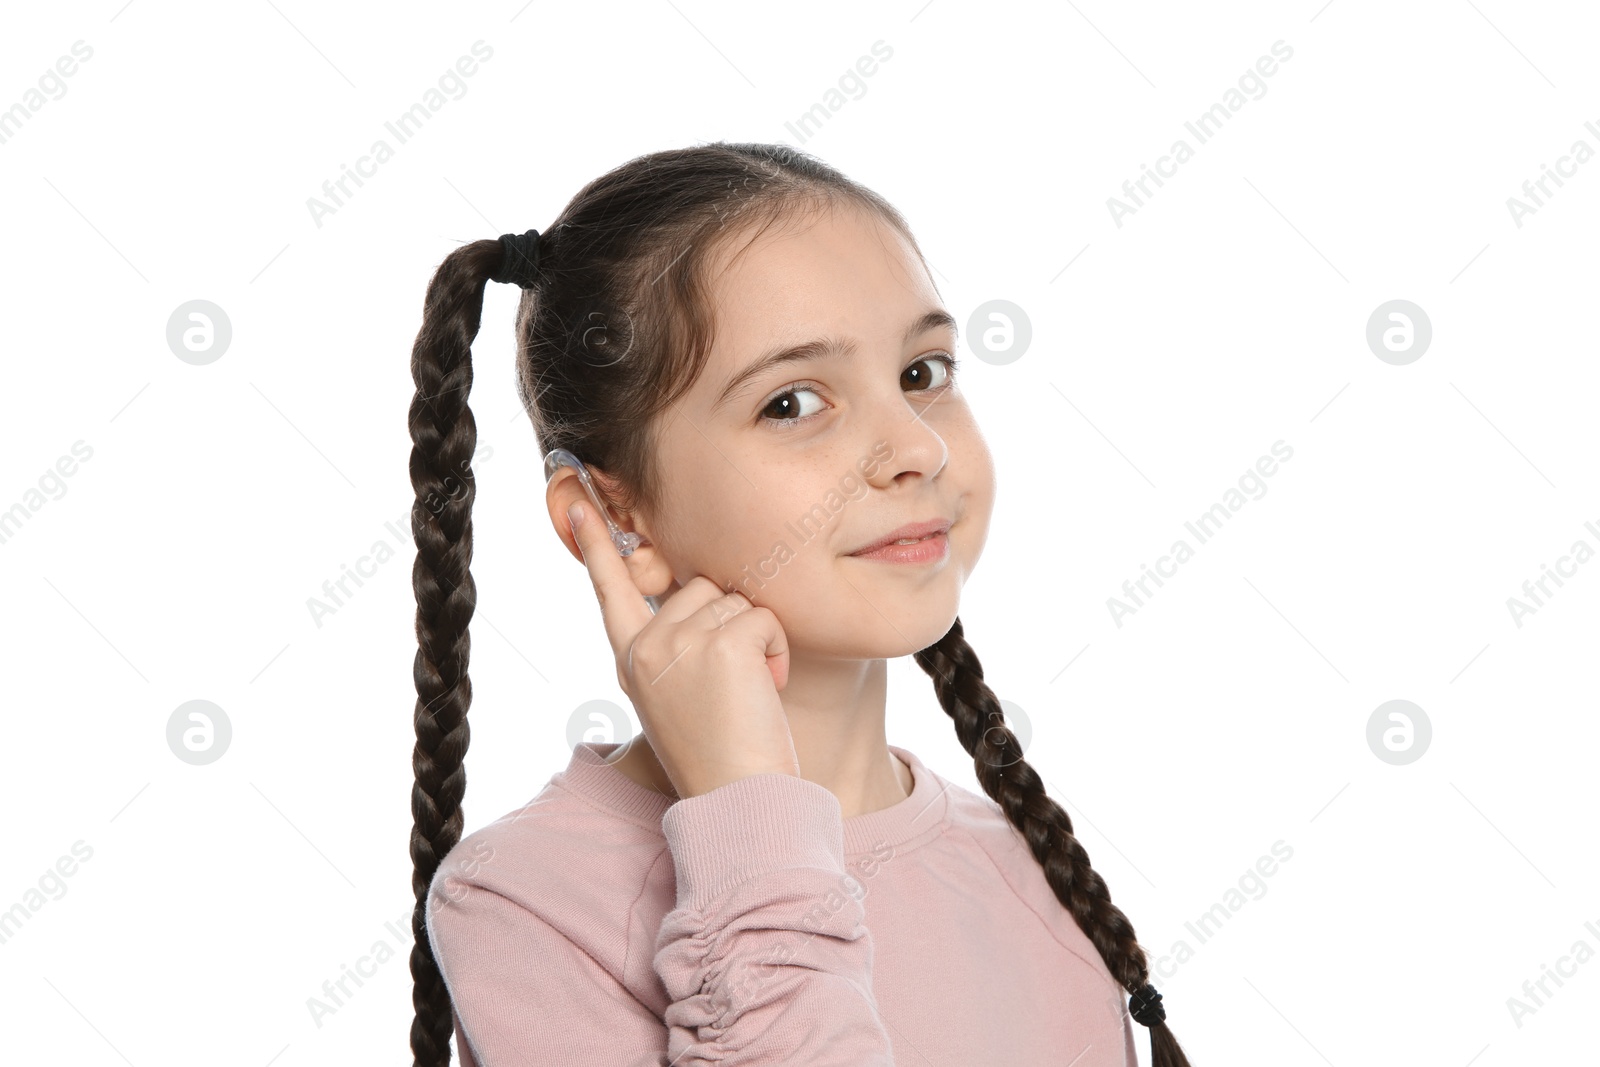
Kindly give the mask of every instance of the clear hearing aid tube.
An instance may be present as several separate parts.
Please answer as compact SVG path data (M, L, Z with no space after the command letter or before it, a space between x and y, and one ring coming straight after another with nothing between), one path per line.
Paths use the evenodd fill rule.
M623 557L630 556L641 542L640 536L634 532L621 530L615 523L601 500L585 465L570 451L558 448L552 450L546 455L544 465L547 484L559 467L565 465L573 468L586 491L595 511L606 523L611 541ZM653 614L659 611L660 602L658 597L646 595L644 599Z

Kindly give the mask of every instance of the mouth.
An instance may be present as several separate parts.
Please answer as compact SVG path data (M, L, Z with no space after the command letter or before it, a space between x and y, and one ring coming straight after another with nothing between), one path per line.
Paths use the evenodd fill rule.
M935 561L945 558L948 552L948 531L952 522L944 519L933 519L906 525L849 554L851 557L892 562L918 563Z

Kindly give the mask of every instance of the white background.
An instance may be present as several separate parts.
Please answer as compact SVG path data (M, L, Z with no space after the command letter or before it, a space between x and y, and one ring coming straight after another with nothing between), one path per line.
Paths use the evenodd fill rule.
M1581 941L1600 953L1600 869L1594 853L1598 560L1590 560L1518 625L1506 603L1581 540L1600 550L1594 316L1600 160L1587 162L1518 227L1506 202L1600 125L1594 9L1580 3L1032 4L814 4L778 15L731 3L212 4L115 0L9 8L0 40L0 108L12 107L81 39L94 54L0 146L5 355L0 507L27 513L0 546L8 693L1 909L45 900L0 947L11 1062L268 1065L410 1062L407 933L415 606L410 582L409 357L430 272L456 243L546 226L584 182L641 153L721 139L796 143L885 195L906 214L959 321L993 298L1024 309L1032 345L1005 366L963 352L965 384L995 455L1001 484L989 542L960 613L992 685L1031 725L1028 759L1046 779L1154 960L1186 939L1194 958L1156 973L1173 1028L1196 1065L1568 1064L1593 1048L1600 959L1587 962L1518 1026L1506 1002ZM538 452L512 383L512 286L490 286L476 352L477 485L468 832L521 804L568 762L567 716L587 699L621 702L588 579L549 529ZM305 206L480 39L494 50L467 85L320 227ZM977 783L926 678L908 658L892 664L889 739L961 785ZM1365 342L1368 316L1393 298L1416 302L1432 321L1432 345L1406 366L1380 361ZM234 733L222 760L191 767L167 748L168 717L193 698L222 706ZM195 367L167 347L168 316L194 298L223 307L234 335L222 359ZM1368 718L1393 698L1420 705L1433 731L1422 758L1392 766L1368 747ZM1294 454L1205 545L1184 530L1281 439ZM1206 144L1186 130L1282 39L1294 53ZM1204 945L1186 930L1281 840L1294 854ZM1106 604L1181 537L1197 554L1119 627ZM380 940L398 951L320 1028L306 1002ZM1106 203L1182 137L1196 154L1118 227ZM810 138L790 129L881 39L894 53ZM398 553L319 627L306 605L379 540ZM31 895L78 840L93 852L50 896ZM93 455L55 483L46 476L80 439Z

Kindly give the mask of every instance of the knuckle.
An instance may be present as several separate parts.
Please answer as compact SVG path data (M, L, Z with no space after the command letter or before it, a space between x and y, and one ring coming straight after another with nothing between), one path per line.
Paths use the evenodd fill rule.
M707 643L708 654L715 656L719 666L726 666L744 655L742 643L737 640L737 632L724 628L710 633Z
M711 613L718 630L722 629L728 621L740 614L744 609L739 601L728 598L724 598L711 602Z
M648 629L635 638L631 652L634 676L651 684L682 655L683 650L677 648L670 632L655 634Z
M656 661L656 642L649 639L642 633L632 641L629 651L629 668L630 674L649 674L653 665Z
M692 578L690 584L698 584L702 586L708 586L714 588L720 588L706 575L700 574Z

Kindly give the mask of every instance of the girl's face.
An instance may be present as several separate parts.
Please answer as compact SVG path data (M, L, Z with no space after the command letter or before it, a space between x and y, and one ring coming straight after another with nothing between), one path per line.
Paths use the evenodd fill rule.
M958 613L959 593L982 551L992 511L996 479L991 455L946 358L957 355L957 333L914 249L892 228L861 208L842 207L791 233L766 232L730 265L731 250L719 253L712 265L716 336L704 371L691 390L661 416L659 467L665 491L661 513L636 518L655 555L634 564L671 592L700 574L776 613L794 655L854 659L904 656L942 638ZM851 554L905 525L930 519L950 521L944 560L911 564L862 559ZM808 358L764 364L764 357L801 344L815 350Z

